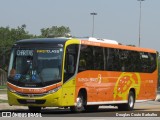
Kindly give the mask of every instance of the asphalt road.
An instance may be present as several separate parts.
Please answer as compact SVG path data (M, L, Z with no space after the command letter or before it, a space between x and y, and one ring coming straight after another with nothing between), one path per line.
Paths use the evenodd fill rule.
M148 101L150 102L136 103L135 105L135 109L132 111L118 111L117 107L106 106L100 107L98 111L94 112L75 113L70 112L70 110L69 109L55 108L47 108L43 109L41 113L42 117L158 117L156 116L160 117L160 102L156 101ZM27 108L19 108L17 107L16 109L4 109L3 111L2 107L0 111L0 117L2 112L8 112L20 114L30 114ZM10 107L12 108L12 106Z

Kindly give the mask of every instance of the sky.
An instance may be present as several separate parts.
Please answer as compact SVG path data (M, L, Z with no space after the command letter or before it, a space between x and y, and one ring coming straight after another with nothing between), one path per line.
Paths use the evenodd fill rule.
M22 25L22 24L26 24L27 26L26 30L31 34L41 35L40 29L49 27L54 26L65 26L69 27L73 36L81 37L92 36L93 16L89 14L96 11L97 15L94 16L94 37L99 38L103 38L115 40L121 43L126 45L130 44L138 46L139 36L139 26L140 6L140 2L136 0L0 0L0 27L8 27L15 28ZM156 49L158 51L160 51L160 0L146 0L142 2L141 13L141 47Z

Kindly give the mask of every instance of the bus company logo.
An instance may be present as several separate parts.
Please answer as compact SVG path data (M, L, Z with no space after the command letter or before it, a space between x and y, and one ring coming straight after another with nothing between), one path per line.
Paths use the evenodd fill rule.
M81 40L82 44L91 45L100 46L101 44L100 43L91 41Z
M42 93L48 91L44 88L40 89L29 89L29 92L38 93Z
M2 112L2 116L0 117L7 117L5 118L15 117L20 118L33 117L42 117L41 113L22 113L8 112Z
M101 74L98 74L98 83L99 85L102 81L102 77Z
M102 77L101 74L98 74L97 78L92 78L94 77L88 78L78 78L78 81L81 82L97 82L99 85L102 81Z
M37 53L59 53L61 51L57 50L37 50Z
M118 99L127 100L128 94L128 90L131 88L135 88L136 90L136 97L137 97L140 91L141 79L139 74L137 73L129 73L123 72L118 79L114 88L114 99L116 100Z

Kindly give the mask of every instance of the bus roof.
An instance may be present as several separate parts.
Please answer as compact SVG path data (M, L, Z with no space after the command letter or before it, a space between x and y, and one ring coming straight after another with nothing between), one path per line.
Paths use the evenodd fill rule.
M123 49L136 51L151 52L153 53L158 52L156 50L147 48L136 47L134 46L120 45L117 41L113 40L105 39L99 39L91 37L89 38L72 38L60 37L58 38L42 38L26 39L17 41L16 44L22 45L27 44L52 44L50 43L64 44L66 41L74 39L75 41L75 39L80 41L81 44L91 45L96 46L100 46L112 48Z
M16 43L20 44L21 43L34 43L32 44L37 43L53 43L57 42L62 43L66 42L69 38L36 38L32 39L25 39L17 41Z
M120 44L116 41L115 40L103 39L89 38L87 39L81 39L81 44L91 45L96 46L100 46L112 48L122 49L129 50L137 51L148 52L156 53L157 51L153 49L145 48L138 47L134 46L124 45Z

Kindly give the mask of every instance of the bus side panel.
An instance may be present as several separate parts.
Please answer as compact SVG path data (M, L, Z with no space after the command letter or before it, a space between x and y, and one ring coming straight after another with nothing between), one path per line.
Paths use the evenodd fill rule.
M150 73L144 74L146 73L141 73L141 78L142 78L140 90L137 100L154 100L156 97L157 88L158 74L157 69L154 73Z
M143 73L129 72L125 72L99 71L86 71L78 73L78 74L76 78L76 93L77 91L76 96L77 96L79 91L81 88L85 88L87 91L87 102L94 102L113 101L124 101L128 100L128 95L130 90L133 89L134 89L135 93L135 96L137 100L148 100L155 99L156 91L157 87L157 71L156 71L153 73Z
M61 97L62 101L62 105L60 106L74 106L75 98L75 78L74 77L69 80L64 84L63 83L62 90L62 99Z
M114 72L96 71L86 71L78 73L76 80L77 85L76 89L77 93L78 96L78 93L81 88L85 88L87 91L87 102L92 102L113 101L114 99L114 94L116 94L115 89L120 84L116 84L117 81L121 73L119 72ZM122 100L122 98L118 97L114 100Z

